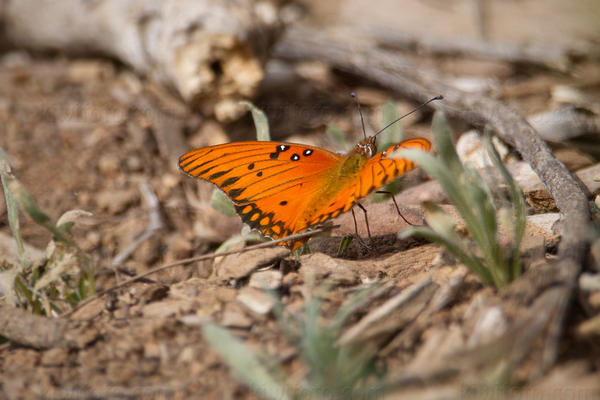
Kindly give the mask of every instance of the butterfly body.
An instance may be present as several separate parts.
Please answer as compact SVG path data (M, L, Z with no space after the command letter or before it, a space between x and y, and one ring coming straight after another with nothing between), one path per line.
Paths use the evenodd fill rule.
M244 222L268 236L276 239L298 233L347 211L362 198L416 166L408 160L387 158L388 153L403 148L430 149L430 143L424 139L407 140L376 154L375 137L370 137L357 144L354 150L344 156L313 146L289 143L258 141L230 143L197 149L184 154L179 161L180 168L191 176L204 179L216 185L227 194ZM286 243L292 249L299 247L303 241Z

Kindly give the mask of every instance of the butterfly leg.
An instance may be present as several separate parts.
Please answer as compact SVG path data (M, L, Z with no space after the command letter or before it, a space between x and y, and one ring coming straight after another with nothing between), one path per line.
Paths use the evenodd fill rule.
M372 238L369 225L367 212L366 208L359 203L357 203L357 205L364 213L367 231L369 239L372 243Z
M351 210L353 218L355 230L355 234L360 244L363 245L366 249L370 248L370 246L365 243L358 233L357 223L355 214L354 209L355 208L351 208ZM367 229L370 239L370 231L368 227L368 221L367 223ZM365 211L365 217L366 215L366 210L361 206L360 206L363 211Z
M376 193L381 194L387 194L391 195L391 198L393 202L398 213L404 221L408 224L412 226L414 226L414 224L413 224L406 219L402 214L398 205L395 198L394 194L388 191L376 191Z

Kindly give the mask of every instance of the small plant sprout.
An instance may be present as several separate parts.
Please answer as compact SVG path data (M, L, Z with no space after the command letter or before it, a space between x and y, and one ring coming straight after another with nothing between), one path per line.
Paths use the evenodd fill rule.
M0 148L0 175L6 201L9 225L16 242L20 265L13 266L2 272L4 293L8 301L15 305L31 309L37 314L59 314L65 311L65 307L74 306L80 301L95 292L94 272L87 254L83 252L75 242L71 230L75 222L79 217L91 214L81 210L69 210L55 222L41 210L35 200L11 172L6 154ZM32 262L24 247L19 228L19 210L23 211L36 223L52 233L53 237L46 250L46 259Z
M465 223L470 239L462 238L455 230L453 219L436 204L425 203L427 226L410 227L399 233L400 238L419 236L440 244L465 265L486 284L501 288L521 275L520 244L524 234L526 214L525 202L522 194L501 160L491 140L490 132L486 132L484 141L492 164L499 172L507 186L510 197L510 207L500 208L494 200L494 196L487 183L476 170L461 163L450 139L450 128L443 114L436 113L433 120L434 141L438 152L437 156L414 150L403 150L394 156L410 159L415 162L433 178L439 182Z
M274 311L280 322L281 328L306 368L306 373L296 379L288 378L272 358L266 356L264 352L254 353L240 340L224 329L212 323L204 325L203 330L204 337L213 349L217 352L239 380L265 399L306 399L327 398L333 399L356 398L376 398L382 395L387 385L383 384L377 367L375 349L364 345L343 345L338 343L344 325L348 319L378 286L371 285L358 291L341 305L334 317L327 323L323 323L322 309L324 293L330 289L331 285L322 285L311 299L307 301L303 312L299 314L288 313L278 298L274 296Z

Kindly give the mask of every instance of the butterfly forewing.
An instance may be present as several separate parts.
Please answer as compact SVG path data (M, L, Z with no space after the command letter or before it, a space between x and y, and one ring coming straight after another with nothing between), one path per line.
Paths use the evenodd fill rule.
M327 172L343 158L335 153L314 147L301 145L272 142L240 142L220 145L194 150L182 156L179 162L180 168L190 175L210 181L220 188L230 197L243 220L252 227L273 238L279 238L297 232L295 223L299 210L304 209L320 185L326 184Z

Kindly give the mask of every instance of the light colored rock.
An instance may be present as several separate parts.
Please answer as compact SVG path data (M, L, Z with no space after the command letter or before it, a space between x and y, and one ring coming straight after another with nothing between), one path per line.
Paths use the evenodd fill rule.
M163 319L175 315L190 311L192 308L192 302L183 300L163 300L161 301L153 302L144 306L142 310L144 317L153 318Z
M584 291L591 292L600 291L600 274L584 273L579 277L579 285L580 289Z
M507 321L502 308L498 306L488 308L479 315L472 333L467 342L467 346L470 348L474 348L482 344L490 342L490 341L499 337L507 330Z
M588 167L580 170L576 172L576 174L586 186L591 193L596 193L600 192L600 163Z
M483 144L482 136L475 130L471 130L461 135L456 144L456 151L462 162L470 165L475 168L484 168L492 165L488 155L488 153ZM492 140L502 160L506 158L509 152L507 146L494 136Z
M280 246L273 248L259 249L239 254L234 254L229 256L223 257L222 261L215 265L216 277L221 280L239 279L247 276L256 269L270 265L277 260L285 257L289 255L289 250Z
M244 287L246 288L241 289L237 297L238 302L253 312L260 315L265 315L270 312L273 306L273 299L269 295L262 291L258 289L249 287Z
M357 273L353 270L348 268L349 263L345 260L341 260L333 258L322 253L316 253L301 257L301 261L302 265L298 271L304 282L315 280L318 281L326 276L331 281L344 285L352 285L360 281Z
M532 215L526 217L526 224L534 226L538 228L543 232L549 235L555 235L553 227L556 222L560 219L560 213L548 213L544 214L540 214Z
M60 348L54 348L44 352L41 358L41 364L44 366L61 366L65 364L68 359L69 355L68 350Z
M205 323L212 322L212 318L208 317L208 316L188 314L189 315L184 315L178 318L178 321L182 323L184 325L192 327L200 327L204 325Z
M276 270L267 270L265 271L258 271L252 274L249 282L249 286L259 289L268 289L272 290L277 289L281 286L283 275L280 271Z
M247 328L251 327L253 322L241 309L239 305L234 303L226 304L223 314L221 324L226 327L243 328Z

